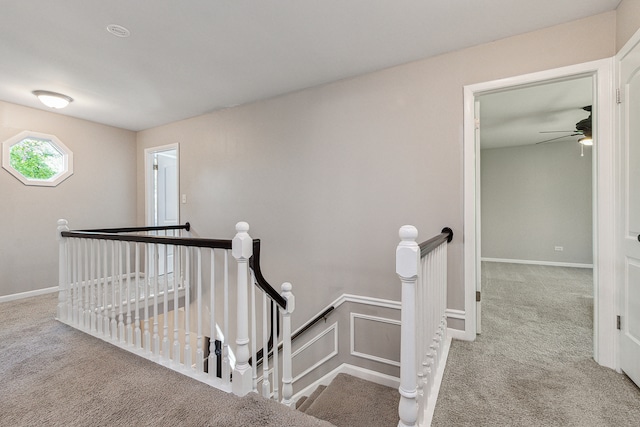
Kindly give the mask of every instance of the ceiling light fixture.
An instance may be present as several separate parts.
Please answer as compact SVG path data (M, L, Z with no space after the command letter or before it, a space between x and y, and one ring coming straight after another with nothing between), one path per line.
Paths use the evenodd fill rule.
M578 141L580 144L588 146L592 146L593 145L593 141L591 137L585 136L587 137L580 138Z
M56 109L66 108L65 107L74 100L69 96L53 92L42 90L36 90L32 92L42 103L48 107Z

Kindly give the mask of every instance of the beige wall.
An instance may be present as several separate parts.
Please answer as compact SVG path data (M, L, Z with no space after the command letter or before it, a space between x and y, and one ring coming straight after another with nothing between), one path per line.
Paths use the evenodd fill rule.
M134 225L135 221L135 133L61 115L4 102L0 102L0 142L24 130L52 134L58 137L74 154L74 174L56 187L42 187L26 186L3 169L0 169L0 193L2 197L0 209L0 296L46 288L58 285L58 243L56 237L56 223L59 218L68 219L72 228Z
M138 222L144 222L143 150L148 147L180 142L181 192L187 195L189 203L181 205L181 219L191 221L198 233L211 237L231 237L235 221L246 220L252 225L251 234L263 240L263 272L275 284L291 280L298 300L294 323L299 324L344 292L399 300L399 283L394 271L394 253L398 240L397 231L404 223L418 226L421 239L429 238L445 226L452 227L456 235L450 247L450 281L449 308L464 309L463 263L463 85L476 83L609 57L615 53L615 11L587 19L467 49L343 81L236 108L223 110L138 133Z
M616 51L619 51L624 45L635 33L640 27L640 0L622 0L616 11Z

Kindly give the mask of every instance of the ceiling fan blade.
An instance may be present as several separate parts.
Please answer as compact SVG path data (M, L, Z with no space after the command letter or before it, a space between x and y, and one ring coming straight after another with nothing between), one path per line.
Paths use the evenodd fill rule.
M559 130L555 131L541 131L538 133L569 133L576 132L576 130Z
M561 139L575 136L582 135L582 133L573 133L575 134L561 136L559 137L553 138L538 142L535 143L537 144L541 144L550 142Z

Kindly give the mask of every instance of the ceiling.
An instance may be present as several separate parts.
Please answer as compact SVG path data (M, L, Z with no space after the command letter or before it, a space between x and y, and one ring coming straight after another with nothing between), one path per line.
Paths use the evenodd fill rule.
M578 141L579 136L570 136L574 132L540 133L555 131L575 131L577 122L588 117L589 113L582 108L592 104L593 78L589 76L570 80L553 82L513 89L479 96L480 106L480 143L482 149L535 144L552 138L565 137L546 143Z
M59 92L74 97L74 103L59 113L131 130L141 130L216 110L342 79L455 50L578 19L615 9L621 0L393 0L188 0L63 0L3 0L0 20L0 100L46 110L30 92L39 89ZM106 31L108 24L118 24L130 30L130 37L121 39Z

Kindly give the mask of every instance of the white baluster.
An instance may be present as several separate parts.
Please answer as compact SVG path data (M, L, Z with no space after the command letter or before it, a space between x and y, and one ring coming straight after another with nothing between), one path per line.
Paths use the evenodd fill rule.
M256 279L253 270L250 270L250 274L251 280L249 285L251 290L250 294L251 304L250 316L251 334L251 357L253 362L251 366L252 370L252 391L257 393L258 374L257 361L257 340L256 335L257 331L256 308L255 296L256 286Z
M73 321L73 270L74 272L73 265L74 261L73 250L73 239L67 237L66 246L66 272L67 294L67 301L66 305L67 313L66 318L67 322L72 323Z
M217 378L217 360L215 352L215 344L217 333L216 334L215 299L215 252L213 248L210 251L210 329L209 353L208 360L208 373L211 378Z
M279 384L280 380L279 371L279 363L278 340L278 334L277 330L279 311L276 304L273 303L276 308L273 312L272 317L272 325L271 323L273 342L273 348L272 352L273 356L273 377L272 375L273 382L272 386L273 392L273 399L277 401L279 398Z
M282 403L289 407L293 407L294 402L292 401L293 389L291 346L291 315L295 308L295 298L291 291L293 286L289 283L282 284L282 296L287 302L286 309L282 309L283 328L282 332L283 342L283 366L282 389ZM274 352L277 352L277 340L274 344Z
M181 361L180 353L181 351L181 347L179 339L179 299L178 286L175 285L175 277L178 271L174 270L174 289L173 293L174 299L174 305L173 309L174 317L174 325L173 348L173 354L172 361L177 367ZM181 259L182 257L182 246L174 248L179 248L179 252L177 255L174 250L174 265L177 257L179 259L176 261L182 265Z
M127 344L132 345L134 344L133 337L134 332L133 331L132 319L131 306L131 277L132 273L131 266L131 243L127 242L125 243L126 247L126 294L127 310L126 329L126 340Z
M118 268L119 275L118 276L118 281L119 285L118 292L118 303L119 307L118 324L118 334L120 343L124 343L126 338L125 336L124 313L124 302L123 298L124 294L123 269L124 262L123 261L122 246L125 242L117 242Z
M222 377L225 383L229 384L230 380L231 370L229 353L228 340L229 332L228 334L229 316L229 278L228 274L229 270L228 260L229 256L229 251L225 249L224 256L224 282L223 321L224 335L222 351L223 351L223 362L222 367L223 373Z
M116 267L117 258L116 253L116 241L110 241L111 245L111 281L110 279L111 287L111 321L110 325L111 339L116 341L117 337L117 326L116 303L117 300L116 295L116 276L117 278Z
M160 355L159 326L158 319L158 287L159 265L159 259L158 246L157 244L153 244L154 261L153 266L154 270L153 275L153 332L152 340L153 346L153 355L158 356Z
M232 242L232 253L237 262L237 307L236 362L234 370L232 388L235 395L242 396L246 395L252 389L252 383L251 368L248 363L250 355L249 347L248 324L248 292L249 268L248 263L249 259L252 255L252 240L248 233L249 225L245 222L239 222L236 226L237 233Z
M196 369L198 373L204 372L204 356L203 347L202 324L202 265L201 248L196 248L197 256L197 288L196 292L197 294L196 298L197 312L197 329L196 358Z
M268 335L269 337L268 328L269 321L268 314L267 295L263 291L263 310L262 308L263 316L263 346L262 344L263 351L262 376L263 380L262 385L262 396L266 398L270 398L271 390L270 391L269 370L268 345Z
M103 285L103 337L110 337L110 329L109 331L110 323L108 307L108 290L109 282L108 275L109 277L108 268L108 243L106 240L102 243L103 247L103 260L102 258L104 280Z
M192 358L190 342L190 306L191 302L190 300L191 272L192 268L191 261L191 247L186 247L186 272L185 295L185 305L184 314L185 318L184 322L185 328L184 360L184 368L190 371L192 364Z
M396 249L396 271L402 282L401 343L401 366L399 391L401 396L398 413L400 418L398 427L412 426L416 425L418 408L417 399L416 350L415 346L416 328L415 306L416 288L420 250L415 240L419 234L414 226L404 226L400 228L399 235L402 240Z
M151 269L151 262L152 250L151 252L152 244L148 242L145 246L145 268L144 293L144 320L143 331L144 343L143 348L145 349L148 356L150 356L152 350L151 345L151 334L149 320L149 294L151 275L150 271Z
M103 287L103 277L101 268L102 264L102 240L96 240L96 269L97 281L96 285L97 287L96 291L97 297L96 324L96 331L98 335L103 335L103 316L104 302L102 297Z
M90 243L89 239L84 239L84 285L83 283L84 290L84 298L83 325L85 330L90 331L90 266L89 268L90 260Z
M96 297L97 275L96 277L97 252L95 249L97 240L88 240L90 247L89 254L90 252L90 274L89 278L90 282L90 319L89 317L90 331L93 333L97 332L96 321Z
M74 282L73 305L73 323L78 326L82 324L80 322L81 316L79 302L81 300L80 273L80 267L81 261L80 256L80 239L73 239L74 247Z
M88 299L87 295L88 291L87 285L88 279L88 264L87 243L87 239L81 239L81 261L80 265L82 266L79 275L81 296L79 301L80 307L80 328L84 329L88 329Z
M164 276L163 299L163 327L162 350L162 358L166 361L170 361L170 352L169 329L168 325L169 317L168 299L169 289L169 279L168 256L169 246L164 244Z
M134 341L136 349L142 348L142 344L140 322L139 310L140 288L140 254L139 243L135 243L135 310L135 314L134 321L135 325L134 334Z
M84 283L83 276L84 272L83 268L84 264L84 260L83 255L84 255L84 251L83 247L84 239L78 239L77 246L78 244L78 262L77 266L78 270L78 283L77 287L78 291L78 318L77 322L78 328L83 329L85 316L84 315Z
M62 232L69 231L68 222L64 219L59 219L57 222L57 236L59 243L59 250L58 281L59 289L57 310L56 314L56 318L61 321L66 321L68 312L67 307L67 295L69 288L68 278L67 245L68 239L61 235Z

